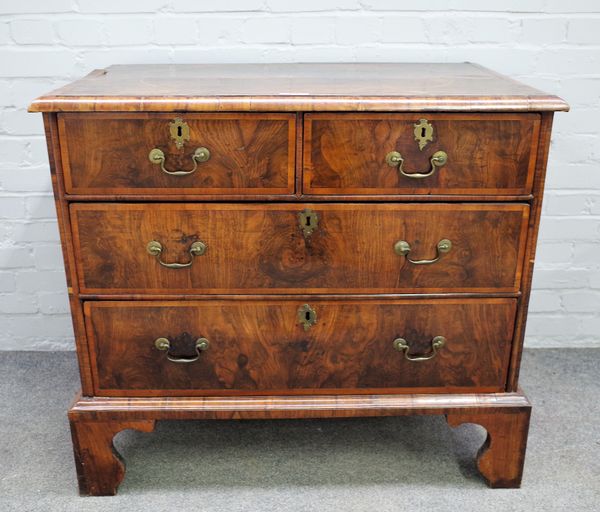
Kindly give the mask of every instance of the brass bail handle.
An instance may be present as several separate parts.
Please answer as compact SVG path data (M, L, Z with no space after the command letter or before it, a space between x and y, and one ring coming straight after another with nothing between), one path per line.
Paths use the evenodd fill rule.
M165 263L160 257L163 250L163 245L159 242L154 240L147 243L146 249L149 254L156 257L157 261L164 267L174 269L178 269L190 267L194 261L194 257L204 255L208 246L203 242L199 241L192 243L189 249L189 253L191 257L190 261L185 263Z
M447 163L448 157L446 152L442 151L438 151L433 154L430 159L430 163L431 167L429 171L425 173L413 172L405 172L403 168L404 163L404 159L399 151L391 151L386 156L386 163L392 167L397 167L400 174L406 177L414 179L420 179L432 176L438 168L443 166Z
M449 253L452 248L452 242L447 239L441 239L436 246L436 257L432 259L413 260L408 256L411 250L411 246L407 241L401 240L395 243L394 248L396 254L400 256L404 256L409 263L416 265L432 264L440 260L443 254Z
M164 337L160 337L155 340L154 344L157 349L162 351L166 351L166 356L169 361L175 363L190 363L194 362L198 360L202 352L206 351L209 346L209 341L205 338L201 337L196 340L195 343L196 356L191 358L183 358L175 357L171 356L169 352L170 348L170 340Z
M160 165L161 170L166 174L174 176L184 176L192 174L197 170L198 164L208 161L210 158L210 151L205 147L198 147L191 156L194 165L191 170L168 170L165 166L166 158L164 152L157 148L151 150L148 156L149 159L153 164Z
M393 348L398 351L403 352L406 359L412 362L420 362L433 359L441 348L445 345L447 341L445 337L441 336L435 336L431 342L432 351L426 355L410 355L409 353L410 347L407 341L402 338L396 338L393 342Z

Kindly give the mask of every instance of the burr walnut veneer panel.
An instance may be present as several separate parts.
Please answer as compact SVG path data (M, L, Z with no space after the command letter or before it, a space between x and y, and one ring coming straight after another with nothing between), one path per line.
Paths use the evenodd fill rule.
M431 138L422 149L415 141L415 125L419 125L420 114L321 114L306 114L304 129L304 192L308 194L502 194L529 194L532 187L540 122L537 114L482 114L428 114L426 119L433 127ZM398 151L404 159L403 170L409 174L430 172L430 158L438 151L445 151L448 161L429 177L419 179L401 174L396 166L386 164L386 155L392 151Z
M260 204L105 204L76 204L71 206L81 290L87 293L300 293L461 292L513 292L518 290L529 207L516 204ZM399 239L411 245L410 258L418 260L435 258L439 241L451 240L452 248L434 264L416 265L394 251ZM305 207L318 214L318 225L310 236L305 237L299 223L299 215ZM145 249L150 241L157 241L164 247L160 257L164 262L193 263L187 268L165 268ZM206 245L205 254L194 257L189 254L191 244L199 241Z
M253 195L264 193L290 195L294 193L295 139L295 114L200 114L179 116L189 126L189 138L180 149L171 135L169 124L176 116L169 114L98 114L61 114L59 118L66 191L72 194L175 194L186 193L219 195L239 193ZM197 147L207 148L211 154L208 160L197 164L197 170L190 175L169 175L149 160L149 152L156 147L165 154L164 168L168 171L190 171L193 167L192 156Z
M88 302L85 309L91 343L94 378L97 394L107 396L187 395L324 393L341 392L347 393L402 392L407 388L418 388L417 392L451 392L463 387L478 392L496 392L504 388L517 300L506 299L329 301L300 299L296 300L263 300L182 302ZM160 336L170 340L172 357L192 358L197 354L193 342L200 337L207 338L209 345L196 362L180 364L169 361L166 352L156 349L154 342ZM409 356L431 355L432 338L443 335L447 340L435 358L427 361L410 361L392 345L395 339L401 337L410 345ZM315 310L319 321L306 331L298 322L298 309L305 301Z

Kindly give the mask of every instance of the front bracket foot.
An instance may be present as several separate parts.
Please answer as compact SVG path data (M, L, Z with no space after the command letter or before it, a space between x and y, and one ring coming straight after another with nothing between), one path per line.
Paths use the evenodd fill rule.
M76 468L80 495L107 496L115 495L119 485L125 476L125 465L120 455L113 446L113 438L119 432L126 429L133 429L145 432L151 432L154 428L155 420L123 421L97 421L89 419L70 418L70 422Z
M446 417L449 425L455 427L465 423L472 423L482 425L487 431L487 438L477 454L477 467L489 486L493 488L518 488L521 484L529 426L531 405L511 408L496 408L487 412L474 411L470 412L448 413Z

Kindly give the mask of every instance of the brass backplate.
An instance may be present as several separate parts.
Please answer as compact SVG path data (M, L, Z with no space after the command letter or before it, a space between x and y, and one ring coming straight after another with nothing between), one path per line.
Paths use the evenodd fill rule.
M169 125L169 129L171 137L175 142L176 147L180 149L184 146L185 142L190 140L190 132L189 125L181 118L175 118Z
M433 140L433 126L425 119L420 119L418 123L414 124L414 136L416 141L418 142L419 148L421 151L425 148L427 144Z

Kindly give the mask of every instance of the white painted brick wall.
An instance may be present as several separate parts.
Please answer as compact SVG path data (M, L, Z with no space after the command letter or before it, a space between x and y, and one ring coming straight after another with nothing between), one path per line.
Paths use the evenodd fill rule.
M474 61L565 98L572 106L572 112L556 116L527 336L528 346L600 346L600 65L600 2L593 0L513 0L476 2L469 0L430 0L426 2L399 2L392 0L127 0L25 0L0 4L0 349L72 349L72 334L41 117L26 113L27 104L38 95L111 63L357 61Z

